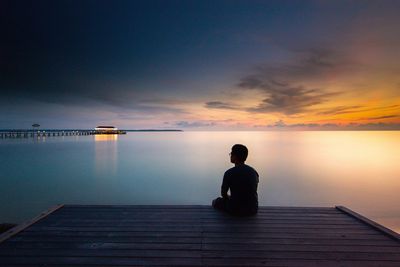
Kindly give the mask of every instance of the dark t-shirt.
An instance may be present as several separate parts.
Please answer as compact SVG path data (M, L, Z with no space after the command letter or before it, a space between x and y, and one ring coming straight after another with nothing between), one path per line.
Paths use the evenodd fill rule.
M225 172L221 189L222 192L227 192L230 188L230 197L228 205L230 210L235 213L243 214L256 213L258 208L258 201L257 188L259 180L259 176L256 170L249 166L245 164L240 164L230 169Z

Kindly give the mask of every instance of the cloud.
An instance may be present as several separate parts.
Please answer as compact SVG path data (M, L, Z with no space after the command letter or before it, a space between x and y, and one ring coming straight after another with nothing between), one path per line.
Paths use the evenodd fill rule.
M205 105L206 108L217 109L225 109L236 110L241 109L236 105L231 103L218 101L209 101L211 102L206 102Z
M396 115L387 115L383 116L371 117L367 118L367 120L376 120L385 119L392 118L396 118L400 117L400 115L394 114Z
M257 67L255 73L250 74L241 78L237 85L239 89L250 90L256 90L262 92L265 96L257 106L244 109L252 113L279 113L287 115L291 115L303 113L309 110L309 108L320 104L328 102L334 97L342 93L338 91L334 92L329 91L323 88L317 88L305 85L306 82L315 79L320 79L321 76L338 68L338 66L351 65L342 59L338 53L327 49L316 48L312 49L295 51L300 57L296 58L291 62L273 66L267 65ZM224 108L224 105L220 105L219 108Z
M372 123L358 124L354 123L356 124L351 124L344 127L342 127L346 130L400 130L400 124L398 123Z
M400 130L400 123L351 123L347 124L325 123L304 123L286 124L283 120L279 120L274 123L262 126L263 125L257 125L257 128L265 127L266 129L273 130Z
M243 78L242 78L238 84L239 87L249 89L257 89L265 87L265 85L259 77L258 75L250 75Z
M279 120L278 122L277 120L273 126L274 127L286 127L287 126L285 122L283 120Z
M288 124L286 123L282 120L278 120L274 124L270 124L263 126L271 129L275 129L279 130L279 129L283 130L298 129L305 129L314 130L319 128L328 127L332 127L336 128L339 126L335 124L328 124L308 123L302 123ZM257 126L260 127L260 126L261 125Z
M286 115L293 115L307 112L312 107L329 101L334 97L343 92L331 92L322 88L316 88L304 85L302 80L307 80L318 77L326 72L335 69L340 65L348 64L336 52L326 49L315 48L307 50L301 50L295 51L296 55L301 55L289 63L282 63L279 65L265 65L257 66L254 73L242 77L237 84L237 88L244 90L256 90L265 95L257 106L249 107L244 108L227 102L217 101L211 101L206 103L204 107L218 109L243 110L252 113L278 113Z
M312 123L300 123L296 124L293 124L289 125L289 127L294 128L300 128L305 127L309 128L324 127L332 127L337 125L333 124L324 124L320 125L322 124Z
M265 113L276 112L290 115L305 112L309 107L326 102L331 97L339 94L339 92L323 92L323 90L318 89L306 88L303 86L291 86L288 82L276 81L274 77L258 75L252 75L242 78L238 86L245 89L256 89L262 91L267 95L258 106L249 108L246 110L254 113Z
M345 73L354 67L359 67L360 64L350 59L338 51L331 49L319 47L315 48L289 50L288 53L291 57L287 62L283 62L276 64L266 63L268 64L262 64L256 67L257 73L254 75L260 76L269 81L278 85L288 85L288 82L295 83L305 80L320 79L325 76L329 75L333 72L338 73Z
M359 105L355 105L353 106L339 106L332 108L325 109L321 111L316 113L318 115L338 115L342 114L355 113L371 111L382 111L380 112L387 111L392 111L392 112L396 110L400 111L400 105L378 106L380 107L370 107Z
M358 105L355 105L351 106L339 106L329 109L316 113L319 115L336 115L341 114L358 112L357 108L358 109L364 107L359 105Z

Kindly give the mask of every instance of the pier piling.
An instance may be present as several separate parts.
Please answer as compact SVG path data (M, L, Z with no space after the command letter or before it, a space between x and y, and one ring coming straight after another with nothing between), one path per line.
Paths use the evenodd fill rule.
M4 139L7 138L39 138L46 137L69 136L84 136L100 134L126 134L126 131L116 130L117 131L108 132L93 130L67 130L62 130L0 130L0 138Z

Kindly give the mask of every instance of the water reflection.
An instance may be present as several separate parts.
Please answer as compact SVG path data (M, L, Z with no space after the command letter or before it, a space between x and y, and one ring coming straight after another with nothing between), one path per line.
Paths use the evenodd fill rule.
M117 141L118 139L118 135L116 134L96 134L95 136L94 134L94 139L96 142L111 141Z
M111 179L115 178L117 172L118 150L118 135L111 134L103 135L94 135L95 144L94 148L95 148L95 166L96 182L104 178Z

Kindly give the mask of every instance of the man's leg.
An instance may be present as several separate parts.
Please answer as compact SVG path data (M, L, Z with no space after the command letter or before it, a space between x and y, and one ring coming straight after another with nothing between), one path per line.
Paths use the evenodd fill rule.
M219 197L217 198L212 201L212 206L216 209L224 211L228 210L227 209L227 204L228 200L221 197Z

